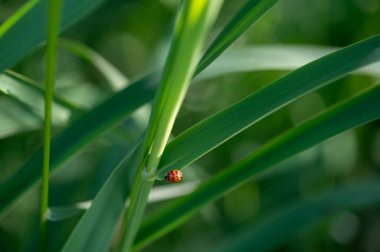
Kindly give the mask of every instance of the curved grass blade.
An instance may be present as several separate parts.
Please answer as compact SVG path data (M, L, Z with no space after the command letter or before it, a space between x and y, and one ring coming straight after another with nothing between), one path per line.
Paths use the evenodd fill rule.
M59 136L53 142L53 150L55 154L52 158L52 169L55 169L78 150L109 129L128 116L132 111L151 100L156 89L145 82L147 80L138 80L140 87L128 87L85 115ZM43 14L43 9L47 7L40 2L37 4L31 6L20 18L19 22L12 25L10 31L5 34L6 36L0 38L0 58L7 56L8 60L0 61L0 72L5 68L13 64L20 58L32 49L40 40L33 41L24 38L25 34L28 34L29 28L28 23L32 23L36 21L42 28L43 22L35 19ZM0 197L0 216L9 205L12 202L33 185L40 177L40 173L34 169L41 161L41 151L39 150L10 180L0 185L0 196L7 195L11 197ZM88 12L92 9L101 4L104 0L97 0L93 1L88 0L81 1L72 9L73 13L69 13L64 4L62 21L63 25L73 14L84 10L80 9L86 4L93 3L92 7ZM15 55L7 55L10 46L17 45L11 41L22 41L25 40L28 42L22 44L28 48L22 49L23 53ZM87 124L87 131L82 134L75 134L76 127L83 124ZM98 126L95 122L95 118L103 116L111 115L111 123L105 120L101 120ZM66 143L65 148L61 148L54 149L54 146L62 145L62 142ZM116 113L107 113L108 109ZM207 51L203 58L208 58ZM239 15L235 15L234 19L238 19ZM130 101L130 103L122 103L122 101ZM117 109L113 110L113 103ZM43 35L37 35L34 39L38 37ZM75 0L65 0L71 2Z
M195 81L204 80L230 73L251 71L274 70L291 70L302 66L317 58L324 56L328 53L336 50L339 48L334 48L318 46L291 46L273 45L271 46L255 46L235 49L228 51L224 54L193 80ZM35 99L29 99L30 95L36 93L42 93L43 91L36 82L26 77L12 71L6 71L4 74L18 82L16 84L12 79L11 83L0 81L0 91L7 95L13 96L17 96L18 100L27 104L35 106L39 102L33 102ZM3 122L0 131L0 138L9 136L17 133L23 130L32 130L38 128L37 124L28 120L23 121L17 120L17 122L8 117L2 117ZM62 97L55 95L54 101L58 104L68 109L75 113L83 112L84 109ZM376 77L380 76L379 63L376 63L358 70L356 73L363 74ZM113 79L117 82L123 83L124 77L119 78L117 74L113 77L113 71L104 73L109 75L108 79ZM13 88L21 89L22 93L16 92L12 92ZM42 108L40 108L38 114L42 115ZM5 123L10 120L14 123ZM25 87L20 86L24 83ZM25 117L19 116L20 119ZM40 116L36 119L40 120Z
M380 203L380 181L373 179L368 181L357 183L337 189L332 192L315 197L304 202L296 203L279 211L261 217L252 227L242 231L235 235L230 239L218 245L213 251L223 252L244 251L249 251L254 247L256 252L272 251L284 243L298 232L312 224L344 209L358 209L363 208Z
M253 95L216 115L209 118L198 124L176 138L166 147L163 158L160 163L160 176L169 169L173 168L177 169L183 167L224 142L226 140L236 134L235 130L240 131L244 129L253 123L269 113L278 109L279 105L277 99L280 100L280 105L287 103L299 96L309 91L319 87L341 76L372 62L380 59L379 51L380 43L380 36L378 36L348 47L314 62L277 81L261 90ZM114 194L119 192L116 190L111 190L112 184L111 183L103 187ZM117 212L122 213L122 208L112 205L112 213ZM114 224L118 221L117 215L107 216L108 222L113 218ZM78 240L86 240L78 233ZM181 153L180 159L175 159L177 154ZM334 64L339 64L337 68L331 68ZM255 104L250 104L256 100L260 103ZM279 93L283 95L281 97L274 95ZM175 160L175 162L168 162L168 160ZM258 111L252 112L253 108ZM102 197L111 197L111 194L107 196ZM96 223L97 219L92 220ZM206 150L205 146L210 148ZM316 80L312 78L316 76ZM293 93L297 91L301 93Z
M267 87L254 96L249 98L242 107L247 106L245 113L249 113L248 119L258 120L268 112L268 108L263 109L259 102L251 104L253 100L263 101L268 96L276 104L281 100L272 94L280 92L285 92L290 89L281 86L289 82L293 82L302 88L304 81L310 87L314 89L326 83L325 75L321 71L326 71L330 76L326 77L329 83L334 79L375 61L379 59L378 50L380 42L379 36L375 36L339 51L306 66L289 75L284 79L275 82L276 92L272 93L273 85ZM58 167L64 160L72 155L77 150L88 143L93 139L101 134L111 126L115 125L128 115L133 110L152 99L154 91L145 81L141 81L140 86L136 84L131 86L114 96L81 119L71 127L64 131L62 136L68 139L61 154L59 149L55 149L56 157L52 157L52 168ZM210 149L199 151L194 149L192 144L189 145L190 149L186 146L194 140L185 136L192 132L205 131L205 133L198 138L198 142L203 142L204 136L208 136L210 131L215 132L213 127L223 128L231 122L238 122L246 117L235 116L232 112L232 118L221 122L214 125L214 119L209 119L193 127L178 137L168 147L179 144L184 147L176 148L186 162L180 164L183 166L202 155ZM14 192L11 198L1 197L0 204L0 209L3 209L23 191L30 187L40 176L39 172L34 170L39 161L39 151L11 180L4 185L0 185L1 191L6 195L12 195L8 192ZM160 165L163 167L173 167L177 164L170 164L178 154L174 153L171 158L164 155ZM226 140L225 135L212 140L210 146L217 145ZM297 96L290 91L288 95L283 97L289 102ZM263 110L259 113L250 113L249 107L257 107ZM83 125L79 128L86 130L84 134L75 134L78 125ZM104 117L99 124L90 123L100 116ZM52 146L59 146L54 144L55 141L60 144L65 141L61 137L57 137ZM313 72L313 76L307 75L310 68ZM247 122L244 122L243 128L247 126ZM221 114L212 117L217 119ZM107 113L110 109L114 114ZM231 132L227 137L237 132ZM238 104L228 110L236 108ZM269 110L275 108L274 104ZM248 121L249 126L253 121ZM89 134L93 138L87 138ZM22 176L24 172L28 176ZM338 67L333 67L336 63ZM301 78L305 75L305 79ZM113 122L106 122L110 120Z
M119 211L120 213L121 209L114 205L110 205L108 206L108 210L109 212L111 208L112 210L113 211ZM79 234L76 239L79 241L84 237L81 237L79 232L77 233ZM115 224L117 220L117 219L118 218L114 218ZM198 72L202 71L200 70L202 69L198 68ZM77 228L78 228L82 225L78 224ZM215 47L218 43L215 43L217 44L214 44ZM225 35L229 35L227 32ZM235 39L236 39L236 37L232 38ZM91 209L88 211L91 212ZM240 17L238 16L239 17L235 19L237 19ZM206 65L202 66L205 67L205 66ZM110 216L111 218L113 217L111 216ZM95 218L94 221L96 221ZM81 227L84 228L86 227ZM96 211L95 209L94 211Z
M196 125L179 136L168 145L160 164L162 174L172 167L176 168L183 167L219 145L273 110L278 109L279 104L283 106L302 94L318 88L335 79L376 61L380 59L380 36L375 36L343 49L309 64L268 86L239 103ZM123 120L135 109L152 99L155 89L144 79L120 92L79 119L70 127L63 131L61 135L56 137L52 144L53 153L51 167L55 169L74 154L79 149ZM0 185L0 211L4 210L7 206L39 180L41 174L36 168L41 162L41 149L10 179ZM298 94L292 93L294 89ZM255 108L255 113L250 112ZM208 138L208 142L203 141ZM197 145L193 143L201 143Z
M148 196L154 182L154 177L161 157L170 135L174 122L185 96L196 68L199 57L208 32L216 18L223 1L209 1L205 0L191 1L184 0L180 5L173 33L172 41L159 86L155 98L141 151L137 165L137 172L132 185L130 199L130 205L127 209L124 216L121 232L120 247L121 251L130 251L146 207Z
M54 169L78 150L115 125L128 116L133 110L152 99L155 88L150 87L145 80L139 84L137 83L115 95L80 119L53 141L53 146L52 169ZM337 63L342 65L337 70L333 79L348 73L353 70L369 64L378 60L378 56L375 52L379 43L379 36L375 36L345 49L341 51L345 59L337 61L334 56L327 61L325 66L332 64L331 67L317 67L317 71L327 70L324 68L330 68L335 71L334 65ZM41 153L39 150L11 179L0 185L0 212L6 208L10 203L37 181L40 177L40 173L35 170L41 160ZM191 129L190 132L195 132L206 123L202 123ZM170 158L164 156L164 159L160 162L167 165L170 162ZM180 138L176 139L177 143L182 142L187 133L183 133ZM292 75L297 78L306 72ZM215 142L225 141L225 139L218 138ZM352 49L355 57L349 57ZM256 120L263 116L263 114L258 114ZM322 78L316 78L320 81L324 81ZM208 139L208 133L207 133L204 139ZM185 148L182 153L189 151ZM321 84L313 82L315 86ZM102 120L97 120L98 117L102 117ZM271 94L272 99L277 99ZM196 157L186 158L191 160ZM325 63L324 61L319 63L320 65ZM38 13L39 9L33 10ZM135 100L138 96L140 100ZM231 134L237 134L235 131ZM339 51L337 56L339 59Z
M237 163L219 173L209 180L200 185L193 193L186 196L161 209L146 219L143 223L139 234L138 235L135 248L139 249L161 236L182 223L203 206L214 201L230 191L246 182L258 173L271 167L291 157L344 131L380 118L380 86L378 85L340 105L336 106L317 116L309 120L267 143L258 150L250 154L245 158Z
M117 118L113 119L111 123L106 121L99 127L95 123L90 123L96 120L91 119L97 116L94 114L100 111L99 116L106 112L107 105L102 104L102 105L91 112L78 121L82 123L74 123L73 127L81 124L87 121L90 122L88 130L83 135L74 133L75 129L71 127L65 131L53 143L54 147L56 142L58 147L60 142L66 143L66 145L62 152L57 147L56 154L57 155L52 157L52 168L55 168L74 154L78 150L93 139L103 133L109 127L102 127L103 124L112 127L118 119L126 117L130 112L129 109L134 108L134 104L125 107L123 112L117 115ZM35 183L41 175L37 172L30 171L40 162L40 152L37 152L27 164L21 168L19 172L3 185L0 185L0 193L12 191L12 196L5 198L4 196L0 201L0 211L4 210L7 206L23 192ZM152 89L145 91L143 96L136 95L137 93L131 94L132 100L137 97L140 99L148 96L152 97ZM115 95L120 99L121 96L127 96L130 94L124 90L120 95ZM145 103L152 98L148 98L145 100L141 100L137 102ZM109 105L114 101L110 101L105 103ZM126 101L130 97L124 97ZM119 111L124 107L116 107L121 109ZM26 169L26 172L22 171ZM116 105L118 105L116 101Z
M209 47L204 55L201 59L196 71L196 74L200 73L203 70L212 62L227 48L242 34L253 24L267 12L278 0L248 0L246 4L236 13L230 21L223 29Z
M47 251L47 244L48 236L47 227L48 222L46 216L48 208L49 196L49 184L51 148L52 109L53 105L56 70L57 53L56 46L61 14L62 0L49 0L48 4L47 33L46 57L45 66L46 66L45 75L44 110L43 139L43 150L42 173L40 197L40 220L39 231L40 245L39 249L42 251Z
M59 149L54 150L57 156L57 161L54 161L56 157L52 157L52 168L56 167L77 150L108 129L105 125L113 126L123 118L127 117L132 110L149 101L153 96L154 91L146 86L141 86L124 89L120 94L116 95L84 117L66 131L61 135L65 137L74 136L76 137L69 140L73 142L66 141L67 145L62 153L57 152ZM37 181L40 176L39 172L33 170L40 159L38 151L36 154L25 166L21 168L20 172L4 185L0 185L1 191L6 195L10 195L9 192L13 191L16 187L17 189L10 198L1 197L0 204L0 211L4 209L8 204L18 197L21 192L24 191ZM104 120L100 120L100 125L97 125L91 122L98 116L94 113L99 113L99 117L105 114L112 115L107 113L106 108L115 111L115 118L110 120L114 122L108 122ZM373 48L369 47L367 52L364 52L363 57L348 59L354 62L363 61L355 67L358 68L377 60L375 55L370 62L365 62L365 59L369 57L369 51L373 52ZM90 122L87 126L88 132L82 135L73 134L77 125ZM39 4L38 7L34 7L33 12L28 14L26 18L30 16L38 15L42 8ZM378 37L373 37L361 43L377 43ZM125 107L119 106L124 99L126 101L130 99L132 103L136 102L137 104L130 104L130 108L128 104L124 104ZM21 29L24 25L16 23L19 25L15 29ZM112 109L112 104L117 105L116 110ZM57 142L63 141L61 137L57 137ZM30 178L26 183L25 180L29 174ZM140 92L144 94L140 98L139 96ZM93 138L88 138L88 135L92 135ZM347 69L347 72L351 71L353 69ZM80 2L84 4L88 1ZM21 175L24 173L27 174L26 176ZM128 90L132 91L131 95ZM23 170L29 170L24 172ZM17 181L14 183L11 181ZM11 186L13 184L16 186Z
M129 82L128 78L125 76L115 67L104 58L96 52L91 49L85 45L77 41L66 39L61 38L58 42L58 46L72 53L78 57L93 65L103 76L114 91L120 90L126 87Z
M159 176L163 177L166 172L173 169L177 169L191 163L200 157L247 128L268 114L281 108L297 98L321 87L364 66L380 60L380 35L378 35L347 47L314 61L295 71L266 86L242 100L220 112L206 119L187 130L175 138L166 148L160 163L159 170Z
M193 80L195 81L204 80L220 76L225 74L239 72L269 70L291 70L302 66L317 58L324 56L328 53L338 49L334 48L318 46L287 46L273 45L271 46L255 46L235 49L228 51L224 54ZM29 99L30 95L36 93L42 93L43 91L36 82L13 71L6 71L4 74L18 82L16 84L12 79L11 83L7 81L0 81L0 91L7 95L16 96L18 101L34 106L39 102L33 102L35 99ZM1 118L3 122L0 131L0 138L9 136L17 133L23 130L33 130L38 128L37 124L41 117L38 117L36 123L29 120L21 121L19 120L15 121L11 118L5 115ZM62 97L55 95L54 101L58 104L70 110L75 113L83 112L84 109ZM376 63L355 72L376 77L380 76L379 63ZM109 75L108 79L114 79L116 83L123 83L124 77L119 78L117 73L113 78L113 71L104 73ZM11 91L15 88L21 88L22 93ZM18 116L19 119L28 117L26 116ZM36 113L42 115L42 111ZM25 87L20 86L24 83ZM72 50L77 47L74 46Z
M6 68L10 67L28 53L39 44L45 41L46 35L45 27L47 18L47 5L48 1L44 0L32 0L23 6L0 27L0 72L3 72ZM63 3L63 10L62 10L60 30L64 30L75 23L82 18L87 15L106 0L83 0L79 1L75 0L65 0Z
M171 168L183 167L229 139L272 111L276 110L303 94L307 93L355 70L380 60L380 36L374 36L338 51L305 66L264 88L240 102L196 125L177 137L168 145L160 162L161 176ZM123 120L133 111L153 98L155 88L144 79L130 86L115 95L91 111L85 114L70 127L63 131L61 135L56 137L52 144L52 169L56 168L74 154L79 149ZM12 178L0 185L0 212L29 188L38 181L41 175L37 168L41 161L41 151L38 151ZM207 143L204 139L208 139Z

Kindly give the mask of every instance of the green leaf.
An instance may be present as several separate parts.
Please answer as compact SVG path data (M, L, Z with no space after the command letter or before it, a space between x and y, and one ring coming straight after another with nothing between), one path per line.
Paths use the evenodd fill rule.
M161 157L170 135L176 117L181 106L189 86L209 30L216 18L223 1L212 1L202 0L198 1L186 0L181 2L176 20L169 52L158 88L144 139L137 163L137 170L131 190L130 201L130 206L128 207L124 216L121 232L120 250L125 252L129 251L132 246L145 210L149 193L153 185L156 172Z
M278 103L286 104L297 97L313 89L320 87L333 80L361 67L380 59L379 51L380 43L380 36L375 36L341 50L307 65L266 87L239 103L193 127L179 136L167 146L161 161L161 172L163 173L171 167L178 168L186 165L227 140L224 136L231 137L253 123L247 119L256 121L279 107ZM126 118L133 110L152 99L155 89L145 80L128 87L91 111L87 113L56 137L52 143L52 152L51 166L54 170L81 148ZM29 188L38 181L41 175L38 168L41 163L41 151L38 151L13 177L0 185L0 209L3 210ZM236 113L236 108L240 108L242 103L244 114ZM192 142L201 143L198 147ZM227 126L232 128L226 133ZM298 94L293 94L293 90L298 91ZM249 104L256 99L257 103ZM230 131L237 128L238 132ZM236 125L242 121L242 126ZM180 159L176 158L181 153ZM251 108L255 108L254 114ZM213 135L216 131L219 135ZM208 138L208 142L203 141Z
M208 67L193 80L195 81L204 80L230 73L251 71L272 70L293 70L329 53L339 48L333 48L320 46L271 45L267 46L255 46L240 48L229 50ZM0 81L0 91L8 95L15 95L18 100L28 104L33 103L34 108L38 102L31 102L35 99L27 99L30 95L43 92L37 83L17 73L9 71L5 73L11 78L15 79L18 83ZM25 130L32 130L40 128L40 117L34 119L35 115L30 115L21 116L21 114L28 113L15 108L20 112L10 113L19 115L17 121L7 112L1 112L2 123L0 130L0 138L9 136ZM75 54L86 54L79 57L85 57L100 70L104 71L103 75L107 75L106 79L113 80L113 83L124 83L125 79L112 71L106 71L108 68L101 67L104 59L97 63L97 55L90 55L97 52L87 52L88 47L82 52L75 52ZM364 74L376 77L380 76L379 63L376 63L358 70L354 73ZM83 111L84 109L55 94L55 101L56 103L73 111ZM17 89L26 90L19 95L20 91L7 93L11 84L11 89ZM75 48L79 51L80 47L73 46L70 50L74 53ZM42 115L42 108L40 105L37 114ZM90 60L93 56L96 60ZM25 84L26 88L20 85ZM9 104L2 107L9 107ZM60 44L63 47L67 46ZM59 125L57 121L55 124Z
M163 158L160 163L160 177L164 178L164 173L169 169L178 169L190 163L198 158L202 155L211 150L264 116L274 111L301 95L324 85L341 76L372 62L376 60L380 60L380 56L377 49L380 47L380 35L366 40L341 50L316 61L298 70L262 89L247 98L216 115L209 118L196 125L177 137L166 147ZM123 209L120 205L102 205L103 212L121 213ZM119 195L124 192L115 190L111 182L104 186L104 190L112 191L112 195ZM117 215L114 214L107 216L107 221L117 223ZM86 240L82 234L78 232L78 240ZM98 211L98 209L90 208L84 216L92 211ZM106 198L111 196L111 194L101 196ZM111 233L113 229L107 231L105 235ZM330 67L337 63L337 68ZM92 219L96 223L99 219ZM176 162L168 162L173 159ZM256 100L258 103L251 103ZM251 111L253 107L256 111ZM179 155L180 159L175 158Z
M303 151L344 131L380 118L380 86L378 85L340 105L336 106L321 114L309 120L267 143L259 149L237 163L219 173L199 186L193 193L173 202L169 205L156 212L146 219L142 226L136 242L136 248L139 249L182 223L203 206L214 201L230 191L248 181L255 175Z
M5 22L0 28L0 72L13 65L24 56L39 44L45 41L46 35L47 7L48 0L32 0L27 3ZM76 23L78 21L93 11L106 0L83 0L79 1L73 0L65 0L63 3L63 10L61 16L61 23L60 27L61 31Z
M47 251L48 231L47 226L48 222L46 215L48 209L49 195L49 186L51 147L52 117L55 81L56 76L57 52L56 46L62 7L62 0L49 0L48 4L47 35L45 67L44 104L43 142L42 174L40 196L40 212L39 239L40 243L39 249L42 251Z
M55 155L52 158L52 168L55 169L75 153L82 147L89 143L122 120L127 117L130 112L137 107L145 103L153 97L154 88L150 87L147 82L146 84L143 80L141 86L137 87L134 84L126 89L132 90L132 94L125 90L120 93L112 97L103 104L93 110L80 119L69 128L61 133L63 134L57 137L53 143ZM0 209L4 209L11 202L24 192L40 178L40 173L34 169L40 162L40 152L38 152L26 165L22 167L16 175L4 184L0 185ZM80 127L77 135L76 131L76 126Z
M107 209L106 213L110 212L114 213L115 211L120 212L122 210L118 204L112 204L111 203L106 206L100 206L98 207L104 209L107 207ZM114 229L109 225L107 224L106 228L111 228L109 229L103 229L103 226L102 229L103 233L96 232L92 232L92 234L102 236L98 238L100 239L104 239L103 235L108 236L112 233ZM87 236L82 237L83 233L79 232L77 232L77 237L74 239L79 242L84 240L88 240ZM114 223L115 226L118 219L117 219L116 215L112 215L108 216L107 214L107 220L115 222ZM98 211L98 209L94 209L92 208L84 215L92 213L90 212L92 211ZM239 12L235 17L235 21L236 20L240 18L244 18L244 16L239 16ZM86 227L83 226L79 223L77 227L78 229L81 228L85 229ZM91 236L91 240L97 240L96 236ZM216 46L220 43L222 42L221 38L218 43L214 44L214 46ZM101 197L110 197L110 195L105 195ZM227 32L223 35L228 36L229 32ZM234 36L229 37L235 39L238 37ZM93 222L99 221L97 219L93 219ZM260 12L255 15L261 15L262 13L261 14ZM202 69L198 68L198 72L202 71L200 70ZM253 22L257 19L252 19L252 23ZM108 186L110 187L113 185L109 184ZM229 31L232 32L232 30ZM202 66L205 67L205 65ZM98 225L101 226L103 225Z
M233 48L229 49L205 69L204 71L194 78L194 81L202 81L217 77L226 74L247 72L275 70L278 71L288 71L296 69L317 59L342 48L335 47L300 45L275 45L258 45L246 46L239 48ZM355 71L355 73L367 75L379 78L380 76L380 63L377 63L370 66Z
M196 71L196 75L204 69L212 62L242 34L253 24L267 12L278 0L248 0L246 4L237 12L229 22L223 29L209 47L204 55L200 61Z
M364 66L380 60L380 36L375 36L342 49L312 62L280 79L268 85L226 109L210 117L187 130L175 138L166 148L160 163L159 170L160 177L163 177L166 172L170 170L186 166L200 157L247 128L265 116L281 108L301 96L319 88L327 84Z
M55 169L80 149L120 122L128 116L133 110L152 99L155 89L144 80L140 80L134 85L123 90L118 94L111 97L105 102L86 114L70 127L64 130L61 135L52 140L52 151L54 154L51 161L51 168ZM0 184L0 213L24 192L37 182L41 175L36 168L40 165L41 159L41 150L39 150L13 177L4 183ZM22 18L23 22L19 23L12 29L16 35L19 31L23 34L29 34L20 28L27 29L28 19L26 21ZM26 17L38 15L42 12L40 4L36 7L33 7L31 12ZM9 40L13 40L12 35L7 35ZM67 15L64 7L63 16ZM89 1L82 1L78 4L86 3ZM0 56L3 54L0 45ZM0 44L4 43L1 37ZM77 131L78 125L81 130ZM62 145L62 149L57 147ZM103 118L98 121L97 118ZM203 57L208 59L208 56ZM113 112L108 113L108 110Z
M380 180L374 180L365 181L336 189L332 192L323 194L311 199L291 205L278 211L274 211L259 218L257 222L253 223L252 227L246 229L239 232L229 239L216 246L215 251L219 252L248 251L254 247L256 252L272 251L302 230L312 224L344 209L360 209L380 202Z

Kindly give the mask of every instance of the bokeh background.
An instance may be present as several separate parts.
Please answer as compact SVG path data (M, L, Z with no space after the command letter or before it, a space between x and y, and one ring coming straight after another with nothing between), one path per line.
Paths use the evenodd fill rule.
M311 198L345 184L365 178L378 176L380 165L380 121L344 133L285 162L230 193L191 218L188 222L146 248L144 251L209 251L222 240L226 240L248 227L254 226L257 221L294 202ZM108 0L102 7L61 34L61 37L78 41L93 49L114 65L131 80L135 80L156 68L164 58L178 2L173 0ZM278 4L237 41L231 48L278 45L342 47L374 35L380 32L380 0L280 0ZM315 114L376 83L379 79L362 75L351 75L296 101L261 121L183 170L186 182L204 180L243 157L249 152ZM149 106L144 106L120 127L124 130L115 130L85 149L51 177L50 206L64 207L92 199L114 167L122 158L129 144L138 137L146 125L149 114ZM360 251L373 252L380 251L380 204L363 209L344 211L319 220L296 234L274 251ZM181 109L173 131L173 137L203 119L289 72L270 69L266 70L227 74L219 77L193 83ZM4 94L0 94L0 124L6 125L0 133L0 182L4 181L20 168L42 144L42 115ZM55 92L86 110L107 99L115 91L92 65L61 48L59 52L58 77ZM38 231L38 191L34 189L0 219L0 251L36 251ZM44 78L44 51L41 45L11 69L42 83ZM49 241L52 252L59 249L83 212L77 211L69 218L52 222L52 234ZM214 37L245 0L226 1L210 38ZM2 0L0 4L0 24L26 2L19 0ZM55 110L54 132L58 132L77 116L60 109ZM148 213L166 203L162 202L149 204ZM41 101L30 96L30 102L40 105Z

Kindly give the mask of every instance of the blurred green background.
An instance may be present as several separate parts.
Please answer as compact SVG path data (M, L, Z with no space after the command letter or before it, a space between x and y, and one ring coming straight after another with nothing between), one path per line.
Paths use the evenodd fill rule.
M192 217L189 222L147 247L143 251L209 251L222 240L227 240L239 232L294 202L311 198L323 192L328 192L339 186L365 178L378 176L380 165L380 122L378 121L340 135L291 159L232 192ZM99 9L60 35L65 38L79 41L103 56L130 79L134 80L156 68L163 59L171 30L178 1L171 0L149 1L136 1L109 0ZM376 34L380 32L380 0L282 0L229 49L277 44L294 45L312 45L342 47ZM202 158L189 168L184 168L185 182L203 180L240 159L246 154L279 134L330 106L375 83L379 79L362 75L354 75L335 82L294 102L258 123ZM137 138L146 125L150 108L146 106L136 113L118 129L86 148L51 177L50 206L64 207L92 199L117 163L121 160L129 143ZM298 232L275 251L380 251L380 205L364 209L343 211L315 222ZM208 80L193 83L187 95L176 122L173 132L174 136L201 120L287 73L271 69L263 71L232 73ZM27 109L24 104L4 94L0 94L0 121L3 125L0 132L0 182L5 181L41 146L42 138L41 126L43 118L38 109L42 106L42 101L31 96L30 101L37 108ZM106 99L115 91L92 65L61 48L59 54L56 93L84 109L88 109ZM35 189L0 219L0 251L35 251L37 246L38 224L38 193ZM42 83L44 78L44 51L42 45L11 69ZM49 240L51 251L59 250L72 228L81 216L80 212L72 217L52 223L52 234ZM226 1L212 33L211 39L245 1ZM26 1L4 0L0 2L0 24L4 21ZM54 124L56 133L77 116L57 107ZM148 205L148 212L162 205L164 201Z

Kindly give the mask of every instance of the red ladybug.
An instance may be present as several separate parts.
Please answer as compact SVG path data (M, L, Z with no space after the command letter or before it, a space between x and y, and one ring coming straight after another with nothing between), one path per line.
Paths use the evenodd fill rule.
M167 182L174 183L178 182L182 180L182 172L178 170L172 170L170 171L166 174L165 179Z

